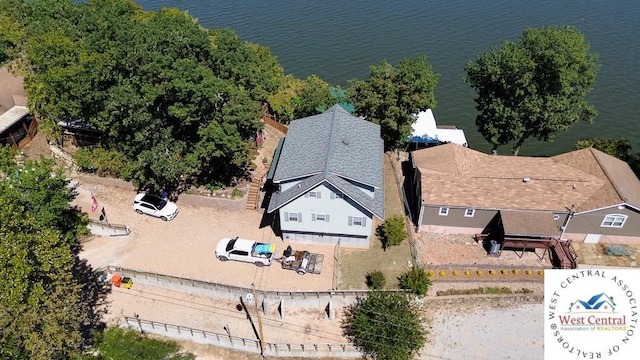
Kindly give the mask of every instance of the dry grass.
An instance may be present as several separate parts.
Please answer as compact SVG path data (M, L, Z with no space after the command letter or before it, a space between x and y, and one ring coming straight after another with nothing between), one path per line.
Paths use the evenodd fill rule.
M401 244L383 251L381 241L374 236L368 249L352 249L340 248L340 273L338 287L342 289L366 289L365 277L367 273L374 271L380 271L385 275L387 288L397 288L397 277L413 265L410 242L406 240ZM385 155L384 160L385 194L385 214L387 218L397 214L404 215L404 210L399 188L397 183L389 156ZM394 160L396 155L391 155Z

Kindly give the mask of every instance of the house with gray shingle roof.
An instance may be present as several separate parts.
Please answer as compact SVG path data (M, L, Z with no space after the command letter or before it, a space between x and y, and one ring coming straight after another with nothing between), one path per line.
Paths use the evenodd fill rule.
M380 126L351 115L338 104L320 114L292 121L286 136L276 153L269 177L274 189L267 209L268 213L276 213L283 239L292 241L322 243L336 243L339 239L342 245L359 246L368 246L373 229L374 219L384 219L383 142L380 136Z
M413 191L410 202L418 230L422 231L468 233L485 233L499 226L505 235L570 239L576 241L611 243L619 244L630 243L640 244L640 182L627 163L593 148L582 149L550 157L494 156L453 144L445 145L411 152L412 173L410 177Z

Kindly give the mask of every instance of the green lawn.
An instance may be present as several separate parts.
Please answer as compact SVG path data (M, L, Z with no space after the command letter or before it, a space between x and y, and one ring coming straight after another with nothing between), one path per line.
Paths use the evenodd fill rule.
M406 240L400 245L383 251L380 240L374 236L369 249L358 249L340 248L339 278L338 289L366 289L365 277L367 273L374 271L381 271L385 274L387 288L397 288L397 277L413 265L410 242ZM398 186L389 157L385 155L384 160L385 194L385 217L390 217L399 214L404 215L404 210Z

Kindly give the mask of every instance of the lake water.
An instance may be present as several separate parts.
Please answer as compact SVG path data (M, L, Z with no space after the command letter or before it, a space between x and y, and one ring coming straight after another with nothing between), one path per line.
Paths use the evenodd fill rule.
M426 53L435 73L441 74L436 91L437 106L433 109L438 123L455 125L464 129L471 147L483 151L489 151L490 145L475 131L474 91L462 80L466 63L504 40L515 41L525 27L539 27L545 25L571 25L577 27L591 44L591 50L599 55L600 71L590 100L600 112L595 124L578 124L567 132L559 134L554 142L544 143L528 140L520 152L524 155L550 155L571 150L577 140L584 137L623 137L631 139L635 151L640 151L640 124L638 112L640 101L640 40L640 0L607 1L601 0L538 0L534 1L504 0L395 1L361 0L340 1L336 0L315 1L257 0L235 1L213 0L137 0L147 10L156 10L164 6L186 10L206 28L232 28L242 39L269 47L287 73L303 78L311 74L316 74L332 85L347 87L350 79L364 79L368 77L368 68L384 59L396 65L403 57ZM499 152L506 154L510 150L504 146Z

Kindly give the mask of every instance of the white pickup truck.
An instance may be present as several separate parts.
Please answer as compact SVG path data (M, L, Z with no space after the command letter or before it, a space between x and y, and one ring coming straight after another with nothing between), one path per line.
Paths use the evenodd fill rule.
M215 250L215 256L221 261L233 260L252 263L259 267L266 266L270 266L274 259L275 253L275 245L266 243L261 243L251 240L236 237L234 238L225 238L220 240Z

